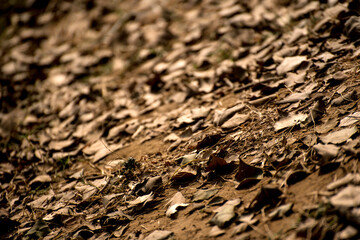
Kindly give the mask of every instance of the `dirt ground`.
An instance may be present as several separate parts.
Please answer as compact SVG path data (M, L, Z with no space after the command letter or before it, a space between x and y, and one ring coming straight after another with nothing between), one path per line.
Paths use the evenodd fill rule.
M130 240L195 239L359 239L360 217L359 108L360 4L357 0L297 1L277 0L244 1L240 0L170 0L122 1L118 0L36 1L10 1L0 7L0 209L0 239L126 239Z

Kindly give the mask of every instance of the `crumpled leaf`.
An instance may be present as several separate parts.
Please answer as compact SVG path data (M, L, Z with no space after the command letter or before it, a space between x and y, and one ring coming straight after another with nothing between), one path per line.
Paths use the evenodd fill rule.
M355 112L347 116L340 121L339 127L346 127L356 123L360 120L360 112Z
M50 228L44 220L40 219L41 220L38 220L26 234L26 238L31 239L39 239L44 237L51 232Z
M360 17L358 16L352 16L345 22L344 27L345 25L344 31L345 29L345 34L349 37L354 39L358 39L360 36Z
M302 122L306 121L308 115L300 113L299 114L291 115L285 118L281 119L275 123L274 127L275 131L278 131L287 128L293 127L301 123Z
M192 201L194 202L206 200L210 198L216 194L219 190L220 189L204 189L206 190L201 189L197 191L193 196L193 197Z
M229 162L227 162L224 158L216 156L218 155L214 153L214 154L211 155L206 167L205 171L221 170L225 170L223 169L231 163Z
M217 133L213 134L211 134L206 136L199 142L198 143L196 148L199 150L200 149L207 148L205 147L210 147L216 144L221 138L222 137L221 134Z
M279 202L279 198L282 194L282 193L278 188L277 186L271 185L266 185L261 187L257 194L254 198L249 205L249 209L251 209L258 210L267 205L273 206L277 204Z
M243 215L239 216L240 217L236 220L240 222L241 223L235 226L231 229L231 236L234 236L239 234L245 231L249 228L250 225L253 225L257 223L258 221L258 219L253 219L254 217L254 213L250 213L252 214Z
M166 216L168 217L172 217L176 214L178 209L187 207L190 204L186 203L185 204L186 200L182 194L181 192L177 192L169 201L169 206L166 212Z
M128 207L131 208L141 209L142 208L148 203L152 201L153 201L154 197L154 193L149 193L151 194L144 195L139 197L134 200L130 201Z
M44 195L39 197L33 201L28 203L27 205L31 207L32 208L42 208L42 209L46 208L47 205L50 200L51 202L51 200L54 196L54 194L46 194L48 195Z
M330 133L325 136L320 137L321 141L326 144L331 143L335 144L339 144L344 142L346 141L358 131L357 127L356 126L352 126L354 127L342 129L337 131L333 132Z
M239 169L235 176L235 179L240 182L250 178L258 178L260 179L263 172L261 168L255 167L247 164L243 161L240 159L239 165Z
M297 93L293 93L289 95L283 99L278 102L278 104L293 103L301 101L307 99L309 97L310 93L306 92L301 92Z
M331 144L322 144L320 143L313 146L314 150L318 153L317 154L321 156L321 159L325 162L330 160L334 158L338 155L338 153L340 150L340 148L335 145Z
M136 192L136 194L141 195L149 194L150 192L154 191L162 186L162 180L161 176L156 176L145 180L144 182L139 185L143 187L140 187Z
M347 187L342 190L334 196L329 199L331 204L336 207L342 208L341 207L347 208L360 206L360 186L348 185Z
M293 57L286 57L276 69L277 73L277 74L281 75L286 73L292 71L296 70L303 62L307 60L307 57L305 56L295 56Z
M210 230L208 234L208 237L217 237L222 235L227 231L223 229L222 229L217 226L213 226Z
M245 122L249 119L249 115L247 114L241 114L237 113L228 120L224 122L221 126L224 129L230 129L236 127Z
M293 203L287 203L289 204L285 204L280 206L274 210L268 215L270 219L281 218L287 215L291 210L293 206Z
M30 185L32 189L34 189L45 183L50 183L52 181L50 176L46 174L45 175L41 175L36 177L32 180L30 181L29 185Z
M188 165L187 166L179 171L175 172L171 177L171 180L176 181L186 181L195 178L197 175L197 171L192 168Z
M286 184L289 186L294 184L306 178L309 174L308 172L301 170L298 170L291 172L286 179Z
M344 229L341 231L340 231L338 235L339 239L352 239L358 234L358 230L354 227L350 225L348 226Z
M181 167L182 166L190 162L196 158L197 154L195 153L190 153L192 154L188 154L181 157L176 160L179 164L180 162Z
M222 206L215 210L216 214L214 216L210 221L210 223L216 225L221 228L223 228L229 225L234 218L236 217L235 209L241 202L241 200L239 199L233 199L235 200L230 200L228 201Z
M241 104L236 105L227 109L217 110L215 110L215 113L213 122L215 126L221 126L238 112L245 108L245 105L241 103Z
M163 240L168 239L172 234L173 236L173 232L172 231L164 230L156 230L154 231L146 237L145 236L144 240Z
M334 190L338 188L348 184L351 183L356 184L360 184L360 174L352 174L350 173L348 174L342 178L339 179L327 185L327 189L330 190Z

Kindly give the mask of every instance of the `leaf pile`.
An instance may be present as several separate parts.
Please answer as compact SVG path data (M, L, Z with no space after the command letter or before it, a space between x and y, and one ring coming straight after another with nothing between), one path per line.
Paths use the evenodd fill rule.
M360 8L357 0L302 1L270 0L243 1L227 0L182 1L178 0L108 1L91 0L71 1L11 1L1 6L0 26L4 26L0 38L0 135L1 153L0 170L1 188L0 221L7 229L1 228L0 236L5 239L71 238L116 239L178 239L215 237L227 239L237 236L241 238L269 238L354 239L359 237L360 200L359 157L359 65Z

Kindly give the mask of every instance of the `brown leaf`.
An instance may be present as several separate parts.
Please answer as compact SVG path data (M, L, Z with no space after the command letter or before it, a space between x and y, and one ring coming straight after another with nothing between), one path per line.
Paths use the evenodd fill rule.
M196 177L197 173L198 172L189 166L186 166L186 167L177 172L173 175L172 174L171 180L176 181L187 181L192 179Z
M227 166L228 164L224 158L218 157L217 158L216 154L212 154L210 157L210 158L206 167L205 171L210 172L208 171L219 170L223 167Z
M193 196L193 197L192 201L194 202L206 200L210 198L216 194L219 190L220 189L204 189L206 190L201 189L197 191Z
M241 182L242 181L245 179L252 178L256 178L263 173L262 169L252 166L249 165L244 162L240 159L239 165L239 169L235 176L235 178L236 180Z
M210 223L216 225L221 228L223 228L229 225L236 216L235 209L239 204L240 206L241 200L239 199L233 199L235 200L230 200L228 201L222 206L215 210L216 214L214 216L210 221Z
M275 123L274 127L275 131L278 131L286 128L293 127L305 121L308 117L306 114L298 113L300 114L292 115L291 115L285 118L281 119Z
M173 236L173 232L165 230L156 230L154 231L146 237L145 236L144 240L161 240L168 239L172 234Z
M338 144L342 143L346 141L356 133L358 132L358 130L356 126L349 128L347 128L333 132L330 133L325 136L320 137L321 141L327 144L329 143Z
M220 126L223 124L232 117L238 112L245 108L245 105L243 104L239 104L230 108L221 110L216 110L215 113L213 123L214 121L214 125L219 126Z
M266 185L261 187L257 194L254 198L249 205L249 209L259 210L263 207L268 205L272 206L276 205L279 201L279 197L283 194L282 193L276 186L270 185Z
M286 73L292 71L296 70L303 62L307 60L307 57L305 56L295 56L293 57L288 57L284 58L284 59L280 65L276 68L277 74L281 75Z
M320 143L313 146L318 155L320 155L323 161L326 162L336 157L337 156L340 149L340 148L335 145L331 144L322 144Z
M221 134L217 133L209 135L206 136L197 144L196 149L200 150L201 149L208 147L210 147L216 144L221 138L222 137Z

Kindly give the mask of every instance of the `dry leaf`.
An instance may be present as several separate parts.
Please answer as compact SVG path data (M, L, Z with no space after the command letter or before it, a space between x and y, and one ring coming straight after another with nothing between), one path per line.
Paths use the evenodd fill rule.
M235 209L241 202L241 200L239 199L233 199L235 200L230 200L228 201L222 206L215 210L216 214L214 216L210 221L210 223L216 225L221 228L223 228L229 225L234 218L236 217Z
M281 119L275 123L274 127L275 131L278 131L287 128L293 127L300 124L302 122L306 121L306 120L308 116L306 114L298 113L300 114L292 115L291 115L285 118Z
M146 237L145 236L144 240L161 240L168 239L172 234L173 236L173 232L165 230L156 230L154 231Z
M299 67L300 63L301 64L308 59L307 58L306 56L295 56L293 57L288 57L284 58L284 59L280 65L276 68L277 74L281 75L291 71L297 70L295 69Z
M197 191L193 196L192 201L194 202L206 200L210 198L216 194L219 190L220 189L207 189L205 190L201 189Z
M347 128L333 132L330 133L325 136L320 137L321 141L327 144L329 143L338 144L342 143L346 141L358 131L357 127L355 125L354 127L348 128Z
M331 204L336 207L342 208L341 207L347 208L360 206L360 186L348 185L347 187L342 190L334 196L329 199Z
M246 179L253 178L262 178L259 176L261 176L263 172L262 169L252 166L249 165L244 162L240 159L239 165L239 169L235 176L235 179L240 182Z
M322 144L320 143L313 146L318 155L320 155L323 161L326 162L336 157L337 156L340 149L340 148L335 145L331 144Z

